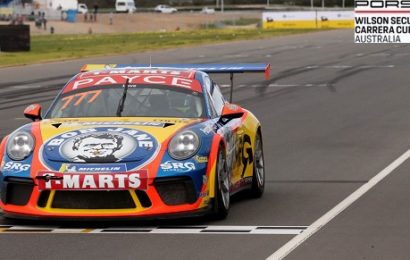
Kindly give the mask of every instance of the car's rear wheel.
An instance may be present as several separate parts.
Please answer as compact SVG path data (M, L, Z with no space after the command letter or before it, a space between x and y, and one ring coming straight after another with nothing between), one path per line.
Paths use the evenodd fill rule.
M213 201L213 217L216 219L224 219L228 215L230 206L230 175L227 169L226 161L226 157L222 147L219 148L218 155L216 164L215 185L215 197Z
M265 184L265 173L263 147L262 138L260 133L258 130L255 140L254 162L253 165L253 173L251 191L251 196L257 198L261 197L263 195Z

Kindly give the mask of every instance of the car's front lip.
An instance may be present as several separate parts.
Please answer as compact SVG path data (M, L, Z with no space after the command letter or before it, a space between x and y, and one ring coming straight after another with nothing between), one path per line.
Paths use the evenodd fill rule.
M201 204L202 199L200 197L195 203L172 206L165 205L164 203L160 203L161 205L154 206L150 208L140 209L136 208L128 209L67 209L41 208L35 205L34 206L29 204L22 206L13 205L9 204L3 205L3 214L7 217L20 218L45 219L99 219L104 220L117 219L124 219L128 218L133 219L137 218L140 219L149 219L168 218L173 216L177 216L186 214L190 215L191 213L195 215L199 212L207 211L208 204Z
M86 222L91 221L93 222L98 221L136 221L134 220L143 221L168 220L176 219L195 218L205 216L211 213L212 209L210 205L209 206L201 208L188 211L184 211L167 213L156 214L146 215L133 215L129 214L125 215L96 216L90 215L91 216L81 215L68 216L60 215L34 215L25 213L3 210L3 216L7 218L27 220L34 220L39 221L43 220L52 221L77 221L75 222L82 221Z

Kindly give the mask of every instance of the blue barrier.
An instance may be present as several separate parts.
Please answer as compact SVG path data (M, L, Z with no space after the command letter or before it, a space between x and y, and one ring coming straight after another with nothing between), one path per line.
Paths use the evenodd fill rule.
M76 21L77 14L77 10L67 10L67 21L73 23L77 22Z

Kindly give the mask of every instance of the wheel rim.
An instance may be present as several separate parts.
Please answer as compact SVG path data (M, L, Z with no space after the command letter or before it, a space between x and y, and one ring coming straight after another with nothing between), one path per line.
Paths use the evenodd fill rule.
M255 172L258 186L260 187L263 186L264 182L264 161L262 144L259 134L256 139L255 154Z
M220 153L218 161L218 174L219 186L221 194L222 201L225 208L229 208L230 198L229 188L230 186L228 173L226 169L225 159L222 153Z

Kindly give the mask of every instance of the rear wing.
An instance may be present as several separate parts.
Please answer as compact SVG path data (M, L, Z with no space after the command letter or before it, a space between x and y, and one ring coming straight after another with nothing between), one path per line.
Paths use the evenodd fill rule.
M125 69L123 68L136 69L140 68L149 69L170 69L193 70L202 71L207 73L230 74L231 87L230 88L230 102L232 102L233 90L233 78L234 74L243 73L264 73L266 81L270 78L270 73L271 65L262 63L235 63L231 64L151 64L153 65L147 64L86 64L81 68L81 72L85 72L97 70L112 69Z

